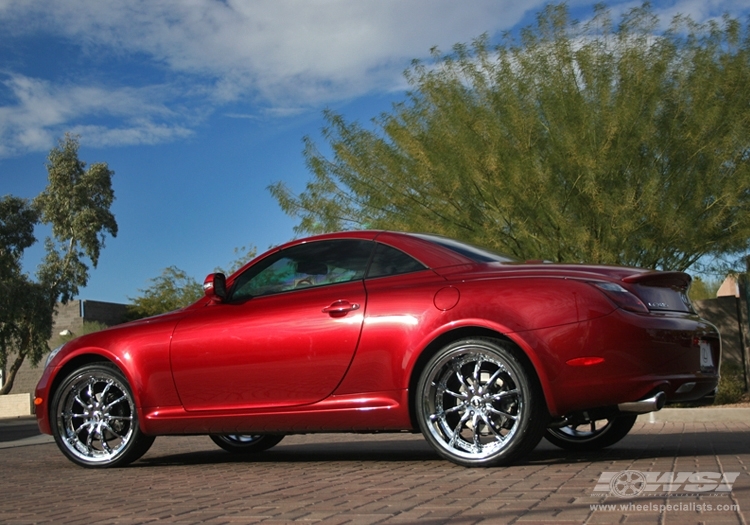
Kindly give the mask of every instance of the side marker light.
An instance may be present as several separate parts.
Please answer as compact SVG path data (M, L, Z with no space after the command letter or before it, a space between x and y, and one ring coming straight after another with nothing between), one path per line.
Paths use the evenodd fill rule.
M568 360L566 363L571 366L588 366L595 365L603 363L605 359L601 357L595 357L581 357Z

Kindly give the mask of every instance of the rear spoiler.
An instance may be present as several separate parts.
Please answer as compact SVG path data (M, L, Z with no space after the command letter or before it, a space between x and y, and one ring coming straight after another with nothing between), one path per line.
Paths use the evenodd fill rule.
M692 280L691 276L687 273L676 271L668 271L664 272L656 271L647 272L630 275L623 278L622 281L629 284L638 284L647 286L666 287L675 287L685 289L689 286Z

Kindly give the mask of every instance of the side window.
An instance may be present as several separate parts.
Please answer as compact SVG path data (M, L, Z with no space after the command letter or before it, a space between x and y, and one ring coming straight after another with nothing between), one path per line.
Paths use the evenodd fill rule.
M426 269L424 265L405 253L395 248L382 244L378 243L376 247L372 262L367 274L367 278L373 278L414 272Z
M234 281L229 301L242 301L252 297L284 292L303 288L333 284L363 279L374 245L371 241L351 240L333 240L307 243L295 246L272 255L248 269Z

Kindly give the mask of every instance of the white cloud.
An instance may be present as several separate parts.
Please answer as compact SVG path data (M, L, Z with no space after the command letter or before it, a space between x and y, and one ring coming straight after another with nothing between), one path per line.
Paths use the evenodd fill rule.
M544 1L478 0L459 2L452 0L252 0L198 0L130 1L72 0L30 3L6 1L0 13L7 20L10 16L18 22L32 18L48 29L90 46L106 46L110 49L144 53L175 71L207 76L216 79L216 97L230 99L252 92L265 102L313 104L382 88L397 80L410 59L426 55L430 47L437 45L447 48L457 41L466 41L486 31L492 32L513 27L526 11L542 5Z
M85 139L88 146L112 146L146 144L154 144L171 141L177 138L183 138L192 135L192 130L184 126L159 124L146 120L139 119L128 123L127 127L122 128L87 125L74 126L68 131Z
M735 16L739 14L746 14L749 6L747 0L681 0L664 7L658 7L656 11L662 19L668 22L676 15L681 15L688 16L697 22L705 22L709 20L719 20L724 13L729 13Z
M173 136L183 136L190 126L175 108L179 99L190 97L194 111L209 112L213 107L239 100L260 105L259 114L284 115L331 102L403 87L402 72L413 58L425 57L434 45L446 51L456 42L467 42L485 32L492 34L514 27L527 12L539 10L546 0L303 0L0 0L0 30L7 35L52 35L80 46L82 62L88 59L100 64L110 55L162 71L167 78L180 77L181 85L149 87L118 84L116 77L94 88L54 83L58 80L27 78L2 65L10 75L6 84L17 102L0 109L0 155L17 150L47 148L61 128L97 129L105 143L168 140ZM679 0L656 4L656 11L668 16L682 11L700 21L723 11L746 10L741 0ZM641 2L612 2L614 14ZM116 126L89 122L93 118L119 118ZM591 7L588 0L571 0L567 4Z
M71 85L55 85L45 80L29 78L21 75L10 75L2 82L12 95L16 104L0 107L0 157L31 151L46 150L67 130L80 134L84 143L94 145L121 143L155 143L186 135L188 129L175 123L176 115L158 100L166 97L165 90L155 87L140 89L126 87L112 88ZM85 121L112 120L123 123L126 127L85 124L81 124Z
M668 28L673 18L678 15L686 16L699 23L703 23L713 20L719 20L726 13L744 20L750 10L750 5L747 0L657 0L651 2L654 14L659 18L661 30ZM621 2L606 2L609 6L612 17L616 20L632 9L642 7L643 0L625 0Z
M171 87L171 101L164 88L120 85L117 78L107 79L111 84L88 87L51 79L30 78L10 69L4 83L11 95L11 104L0 108L0 156L48 148L63 130L79 130L85 144L106 144L166 141L187 134L186 124L168 123L183 120L178 109L170 117L166 108L176 106L179 98L190 97L194 111L206 113L213 107L237 100L258 104L257 115L288 116L326 103L402 85L401 73L413 57L426 55L432 45L447 47L485 32L512 27L534 2L525 5L507 0L475 0L467 3L450 0L299 0L189 0L114 0L63 0L53 1L0 0L0 29L8 38L39 35L65 39L81 49L81 61L101 65L107 56L135 58L152 70L159 69L170 79L176 74L182 83ZM113 119L114 125L91 121Z

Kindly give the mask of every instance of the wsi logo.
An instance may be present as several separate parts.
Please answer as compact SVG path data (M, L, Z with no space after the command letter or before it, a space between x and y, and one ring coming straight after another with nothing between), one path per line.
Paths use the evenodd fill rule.
M594 489L595 493L609 493L615 496L623 498L635 497L644 494L652 496L656 493L704 493L711 492L728 494L731 490L740 472L643 472L635 470L627 470L618 472L603 472L600 477Z

